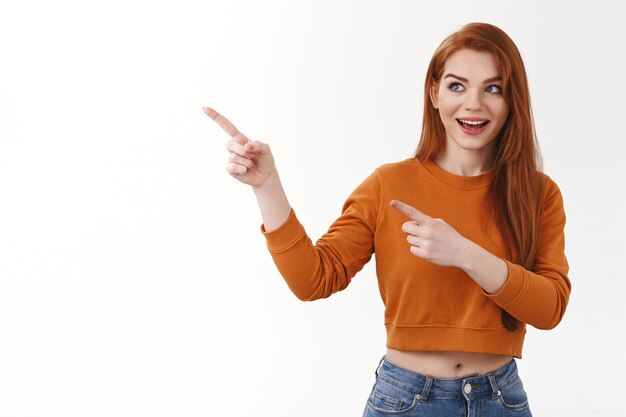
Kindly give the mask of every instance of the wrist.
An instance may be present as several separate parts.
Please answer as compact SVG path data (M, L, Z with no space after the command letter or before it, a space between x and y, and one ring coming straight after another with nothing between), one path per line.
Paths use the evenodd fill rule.
M277 171L278 170L274 169L268 173L265 179L262 184L256 185L252 185L252 188L255 193L262 193L268 190L272 190L276 188L280 183L280 179Z
M476 270L475 266L480 258L480 251L482 248L474 242L466 238L464 238L458 267L469 275Z
M486 292L490 294L494 294L500 290L506 282L508 278L508 267L505 261L480 246L474 242L468 240L467 246L461 259L461 264L460 268L466 273Z

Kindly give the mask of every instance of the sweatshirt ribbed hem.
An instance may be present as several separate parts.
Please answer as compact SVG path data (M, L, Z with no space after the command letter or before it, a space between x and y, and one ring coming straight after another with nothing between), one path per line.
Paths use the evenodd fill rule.
M521 359L523 342L526 331L525 326L514 332L510 332L504 328L498 329L475 329L458 327L438 326L413 326L395 325L392 321L385 324L387 332L387 347L400 350L419 351L451 351L472 352L511 355Z

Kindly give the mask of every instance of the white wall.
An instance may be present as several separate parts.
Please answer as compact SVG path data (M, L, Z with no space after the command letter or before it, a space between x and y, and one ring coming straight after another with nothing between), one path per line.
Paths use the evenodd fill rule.
M613 416L626 414L619 377L624 371L624 236L624 119L626 88L624 8L619 2L381 1L114 1L98 3L62 0L3 3L0 15L0 416L358 416L363 410L385 342L383 314L372 260L346 290L325 300L302 304L291 294L272 263L259 228L261 220L252 191L226 174L226 134L200 110L208 105L223 113L251 138L270 142L290 201L314 241L338 215L348 193L377 166L409 157L417 144L421 120L422 85L428 60L441 40L466 22L481 21L497 24L511 36L522 51L529 75L537 129L545 160L545 171L562 187L568 219L566 233L573 291L566 316L557 329L547 332L529 328L520 369L536 416Z

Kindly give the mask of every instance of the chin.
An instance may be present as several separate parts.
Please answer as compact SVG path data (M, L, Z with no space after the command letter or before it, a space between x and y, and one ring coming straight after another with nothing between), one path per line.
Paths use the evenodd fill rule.
M480 140L469 138L464 138L460 140L458 139L453 139L453 142L460 148L464 150L471 151L475 151L485 149L488 145L492 144L495 139L491 140Z

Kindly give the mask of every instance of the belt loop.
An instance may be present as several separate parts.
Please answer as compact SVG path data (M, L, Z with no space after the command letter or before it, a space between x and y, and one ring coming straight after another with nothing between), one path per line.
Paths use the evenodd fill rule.
M496 399L500 396L500 392L495 377L494 373L488 373L486 376L488 377L490 384L492 388L492 399Z
M375 371L375 375L378 379L379 371L382 365L385 358L385 355L383 355L383 356L380 360L378 365Z
M422 393L417 395L418 400L423 403L427 403L429 395L433 380L433 378L429 376L425 376L426 380L423 388Z

